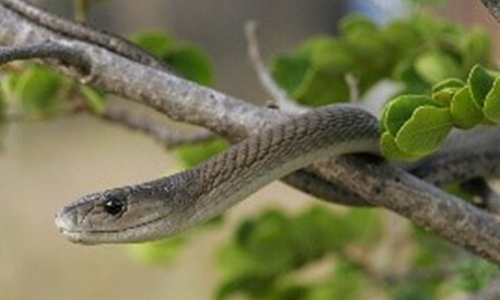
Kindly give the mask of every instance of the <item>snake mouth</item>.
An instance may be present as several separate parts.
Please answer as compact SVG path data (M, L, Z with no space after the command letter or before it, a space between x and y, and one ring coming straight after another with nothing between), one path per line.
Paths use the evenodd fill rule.
M91 245L107 243L138 243L143 242L152 238L144 235L145 230L141 229L161 221L167 217L161 216L143 223L138 224L120 229L96 229L86 230L74 228L68 220L65 215L58 215L55 221L56 225L61 233L67 237L70 242L87 245Z

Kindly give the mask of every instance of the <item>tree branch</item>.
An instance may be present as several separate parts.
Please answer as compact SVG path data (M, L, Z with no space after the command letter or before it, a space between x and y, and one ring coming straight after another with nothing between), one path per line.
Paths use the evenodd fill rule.
M257 23L254 21L248 21L245 25L245 34L248 46L247 49L251 64L253 67L262 86L273 99L274 105L284 112L295 113L302 113L308 110L306 107L302 107L296 104L289 98L284 90L279 87L270 74L263 61L260 51L256 32L257 28Z
M165 147L169 149L185 145L206 141L212 139L217 136L211 132L201 128L188 132L184 132L170 128L164 124L160 124L145 116L141 116L133 114L129 111L111 106L108 106L102 114L91 114L94 116L109 122L123 125L132 130L147 134L153 137Z
M89 57L83 51L60 44L56 42L47 41L39 44L7 47L0 47L0 65L17 60L53 58L52 59L60 59L63 63L76 68L85 76L89 76L91 69L91 62Z

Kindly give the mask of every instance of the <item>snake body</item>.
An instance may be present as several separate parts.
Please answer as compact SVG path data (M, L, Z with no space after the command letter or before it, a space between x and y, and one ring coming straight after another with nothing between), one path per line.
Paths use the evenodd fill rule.
M378 135L376 118L363 109L347 106L336 105L306 113L248 138L208 161L182 173L137 185L127 186L85 196L60 211L56 217L56 223L60 230L73 242L88 244L111 243L123 243L147 241L169 236L212 217L234 205L265 185L311 163L325 160L332 156L360 152L378 153Z

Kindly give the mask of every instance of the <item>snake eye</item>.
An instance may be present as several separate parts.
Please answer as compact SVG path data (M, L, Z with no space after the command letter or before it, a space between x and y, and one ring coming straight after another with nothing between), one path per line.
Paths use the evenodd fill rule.
M119 214L123 212L125 208L125 201L119 198L111 196L107 200L104 205L104 210L109 214L113 216L119 215Z

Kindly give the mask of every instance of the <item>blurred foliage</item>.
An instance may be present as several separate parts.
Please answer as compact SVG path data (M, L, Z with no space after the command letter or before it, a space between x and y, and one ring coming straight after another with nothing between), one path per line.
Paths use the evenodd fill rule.
M361 268L356 261L348 257L349 248L361 248L367 250L377 240L381 233L379 215L372 210L350 210L345 213L336 213L322 207L313 207L295 216L289 216L279 211L268 211L258 217L244 221L237 229L232 242L221 249L218 263L226 276L218 291L218 298L223 299L236 293L243 293L254 298L274 299L277 295L292 287L306 298L310 295L329 295L334 298L323 299L354 299L362 293L360 288L365 280L361 274ZM328 284L313 284L306 286L303 281L293 279L290 275L297 272L311 264L325 259L335 254L342 258L343 262L334 267L328 279Z
M184 166L188 168L193 167L215 155L221 152L229 146L228 142L220 138L215 138L210 140L199 143L192 145L187 145L179 147L173 150L173 154L179 159Z
M381 123L383 149L388 157L398 159L416 159L435 150L453 127L467 129L479 124L500 123L500 85L497 73L479 65L489 66L491 40L481 28L463 29L450 22L417 13L404 20L397 20L381 28L363 16L348 16L339 25L339 37L320 36L309 39L289 54L274 57L271 70L278 84L299 104L317 106L349 101L350 88L357 88L362 97L381 80L391 80L400 86L396 96L385 108ZM412 227L408 233L412 250L401 271L378 267L373 261L387 231L384 216L374 209L349 209L335 211L322 206L315 206L294 214L278 210L268 210L241 222L228 242L221 247L217 259L223 278L216 291L216 298L224 299L237 295L258 299L368 299L375 293L390 299L439 299L458 293L472 293L483 289L495 277L500 276L498 268L482 260L474 258L422 229ZM98 115L106 110L106 93L71 81L45 67L34 64L24 64L9 71L2 82L0 92L0 135L5 126L9 110L40 118L53 117L73 111L76 99L81 99L89 110ZM203 85L212 85L214 81L212 66L205 53L194 45L178 42L159 30L134 34L131 39L167 64L174 72ZM132 257L143 264L158 266L171 264L195 236L191 233L150 243L128 247ZM228 147L228 143L220 138L176 149L174 153L185 167L193 167ZM446 2L441 0L407 0L416 5ZM221 223L222 216L208 222L204 228L212 228ZM354 76L357 82L355 87L346 83L346 75ZM311 269L327 269L321 276L311 276Z
M213 68L206 54L199 48L191 44L174 42L170 36L160 31L152 31L135 34L131 36L132 41L150 52L150 53L159 58L164 62L175 72L188 79L203 85L209 86L213 84L214 79L212 70Z
M332 103L349 101L350 88L345 79L348 73L357 79L357 88L362 96L377 83L384 79L391 79L401 84L400 93L427 93L431 91L432 86L442 80L453 77L465 79L472 66L478 63L487 65L490 57L491 40L481 28L463 29L450 22L421 14L416 14L407 19L394 21L383 28L377 27L374 22L362 16L355 15L344 18L339 25L339 37L325 36L314 37L304 42L292 54L276 57L272 63L272 72L279 85L287 91L289 95L299 103L310 106L320 106Z

